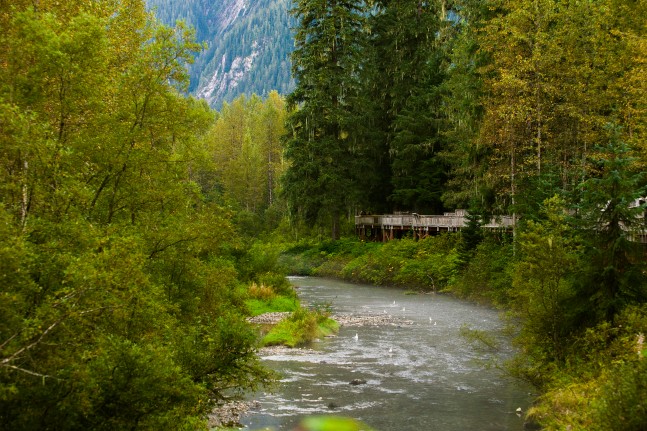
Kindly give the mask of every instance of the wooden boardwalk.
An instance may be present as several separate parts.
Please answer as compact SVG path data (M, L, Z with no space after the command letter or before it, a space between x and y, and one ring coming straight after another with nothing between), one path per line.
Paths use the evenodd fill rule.
M386 241L410 235L414 238L422 238L444 232L455 232L467 225L467 211L460 209L452 213L445 213L441 215L420 215L415 213L405 214L373 215L360 215L355 217L356 234L363 240ZM482 224L482 228L491 229L510 230L513 226L513 218L509 216L500 216Z

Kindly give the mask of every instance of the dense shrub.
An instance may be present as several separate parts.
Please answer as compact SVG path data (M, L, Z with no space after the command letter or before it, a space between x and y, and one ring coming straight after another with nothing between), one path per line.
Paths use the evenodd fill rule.
M647 331L647 305L627 307L613 322L605 322L587 330L573 341L569 355L569 361L560 365L546 361L534 363L544 365L538 380L542 384L543 394L528 414L546 429L588 429L600 431L615 430L646 430L647 406L647 362L644 335Z
M617 365L610 369L603 379L604 381L599 390L600 397L593 403L594 419L592 429L602 431L639 431L647 429L647 359L642 358Z
M510 265L513 260L513 249L511 244L503 243L495 237L489 237L478 245L473 256L451 285L450 290L460 297L478 300L483 300L497 304L506 304L509 300L510 287L512 283Z
M441 235L420 240L404 239L367 247L366 252L351 260L344 266L341 272L342 277L355 281L376 284L403 286L428 290L439 290L444 288L456 275L459 268L459 262L457 244L458 237L453 235Z

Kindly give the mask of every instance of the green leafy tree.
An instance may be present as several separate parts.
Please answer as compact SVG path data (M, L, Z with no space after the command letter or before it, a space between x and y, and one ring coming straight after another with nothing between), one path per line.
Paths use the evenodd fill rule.
M488 148L477 140L484 112L484 81L487 75L483 70L491 60L487 52L479 48L479 35L481 30L491 12L486 2L466 0L455 1L454 10L457 19L452 28L453 33L443 45L448 57L447 75L442 85L441 114L443 119L442 134L446 143L441 155L448 168L448 177L443 195L443 201L447 206L465 208L469 204L477 204L484 207L491 205L491 194L483 177L487 169Z
M279 179L285 169L281 139L285 132L285 121L286 111L284 99L274 90L265 101L254 95L249 98L243 95L234 100L231 104L225 103L206 139L206 151L212 162L200 168L201 188L213 196L217 195L240 210L239 219L247 218L253 222L243 230L247 232L259 232L263 226L263 216L275 204L274 210L282 204L275 199L279 188Z
M192 32L182 26L167 28L149 20L141 1L105 2L41 2L37 8L18 2L8 10L3 2L1 43L7 48L0 53L0 265L0 429L102 429L129 428L200 429L211 404L242 388L253 388L270 377L254 356L254 336L238 312L233 290L237 284L236 269L226 263L234 235L226 212L204 200L190 172L204 155L201 141L214 117L204 103L180 96L187 83L184 65L199 46L192 41ZM185 343L192 336L201 343Z
M580 258L580 247L576 238L572 236L571 228L567 221L564 201L557 197L544 201L543 212L544 220L537 222L529 221L519 235L519 261L514 265L513 288L514 307L523 319L520 341L526 348L529 356L543 360L562 359L566 344L573 329L570 323L567 303L574 295L574 281L579 274Z
M482 67L481 74L485 77L483 99L484 114L477 142L488 149L486 179L490 187L497 191L498 207L523 214L529 205L521 199L538 186L547 187L543 195L551 195L550 189L576 190L578 185L590 175L592 166L588 162L594 147L606 141L605 126L613 112L618 116L621 126L633 125L623 129L623 139L635 141L628 131L638 131L640 121L628 115L627 109L638 109L640 98L627 100L628 94L637 94L641 87L634 78L639 74L638 55L629 48L634 36L642 31L636 27L634 16L644 10L644 4L610 1L594 4L588 2L496 1L490 3L491 14L487 16L477 40L481 50L491 56L491 61Z

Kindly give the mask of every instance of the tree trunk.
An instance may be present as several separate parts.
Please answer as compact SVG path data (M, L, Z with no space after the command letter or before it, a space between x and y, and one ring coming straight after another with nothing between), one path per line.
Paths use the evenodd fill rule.
M335 241L340 239L340 225L339 218L340 218L338 210L334 210L332 213L331 234L331 238L334 242Z

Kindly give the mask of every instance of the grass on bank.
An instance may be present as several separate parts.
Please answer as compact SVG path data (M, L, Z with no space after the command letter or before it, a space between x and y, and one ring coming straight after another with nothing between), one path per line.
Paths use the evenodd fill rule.
M271 329L263 338L262 345L266 346L283 345L290 347L297 347L306 345L317 339L336 333L339 329L339 324L334 320L329 317L327 313L320 310L310 310L306 308L299 308L288 317L282 320Z
M282 320L271 328L267 334L263 336L261 343L262 346L281 345L296 347L306 345L317 339L336 333L339 329L339 324L330 317L330 311L324 307L318 307L311 310L301 306L294 289L285 289L285 285L278 289L271 285L253 283L247 288L245 303L249 315L254 316L274 312L291 312L290 316Z
M438 291L447 287L455 278L460 267L460 237L456 235L442 235L418 240L407 238L386 243L366 242L350 238L311 244L304 242L288 247L279 259L283 266L289 268L293 275L308 275L340 278L355 282L379 285L401 286L410 289L426 291Z
M266 313L275 312L292 312L297 310L300 306L299 301L293 289L287 290L283 287L278 293L276 288L270 285L252 283L247 290L247 298L245 302L248 314L253 317Z

